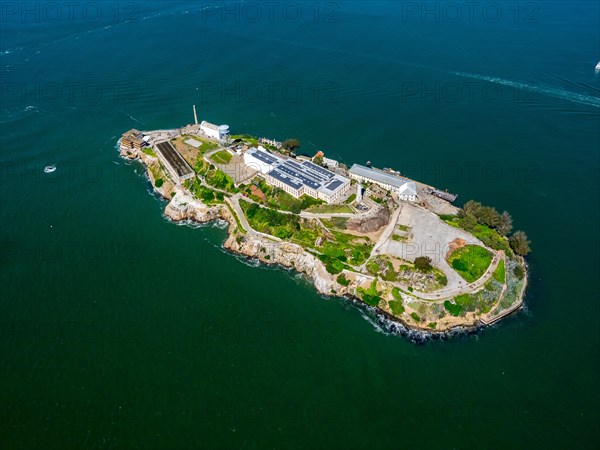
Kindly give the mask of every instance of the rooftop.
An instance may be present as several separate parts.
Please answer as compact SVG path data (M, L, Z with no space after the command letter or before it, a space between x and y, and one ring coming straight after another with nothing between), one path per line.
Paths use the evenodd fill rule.
M350 173L369 178L379 182L383 183L399 188L409 182L407 179L389 174L381 170L364 166L358 164L354 164L350 169ZM415 196L416 194L416 184L415 186Z
M208 128L217 131L219 130L219 126L216 125L208 122L206 121L202 121L200 125L202 127Z

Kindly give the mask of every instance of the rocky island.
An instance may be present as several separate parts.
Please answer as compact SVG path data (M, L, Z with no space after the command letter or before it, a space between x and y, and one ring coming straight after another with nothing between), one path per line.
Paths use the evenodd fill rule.
M196 121L193 125L171 130L146 131L130 130L119 140L120 156L144 163L152 188L168 202L164 213L170 220L205 222L223 220L229 223L225 249L266 264L275 264L304 273L322 295L344 297L369 309L387 329L419 340L444 336L493 324L522 306L527 282L527 267L524 257L530 250L526 234L520 231L512 232L512 220L509 214L473 201L466 202L462 209L452 206L456 196L402 176L391 168L381 170L356 164L349 168L319 152L312 157L296 155L300 144L295 138L283 142L246 135L229 135L229 126Z

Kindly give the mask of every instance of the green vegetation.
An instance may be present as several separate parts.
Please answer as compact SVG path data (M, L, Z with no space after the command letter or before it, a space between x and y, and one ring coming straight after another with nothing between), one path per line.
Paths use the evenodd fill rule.
M237 215L234 211L230 206L231 205L227 204L227 208L228 208L231 214L234 218L235 219L238 231L242 234L244 234L247 232L246 231L243 227ZM266 258L265 256L265 259L269 259L268 254Z
M269 208L261 207L255 203L251 203L240 199L240 204L246 216L251 227L257 231L275 236L282 239L291 238L296 231L300 230L299 216L289 214L284 214Z
M398 224L398 228L402 231L406 231L405 232L409 230L409 227L405 225L400 224L399 226Z
M237 192L237 189L235 188L233 179L219 169L214 170L209 170L205 177L206 182L210 185L218 189L227 191L228 192Z
M499 263L497 268L496 269L493 274L494 280L495 278L498 282L503 283L505 282L506 275L505 270L505 264L503 258Z
M155 187L160 188L164 184L164 180L161 178L159 178L155 180Z
M408 240L408 238L407 236L403 236L395 234L394 235L393 233L392 238L395 241L404 242Z
M319 205L323 203L321 200L305 195L299 198L296 198L281 189L274 187L268 185L262 178L260 181L254 183L254 186L258 188L264 194L264 198L260 198L252 193L252 187L249 186L244 189L244 193L250 198L255 201L266 205L274 209L293 212L297 214L306 209L312 206Z
M346 200L344 203L346 204L350 204L355 201L356 197L356 194L351 194Z
M436 279L436 280L439 284L442 287L447 285L448 284L448 280L446 275L443 273L439 271L435 273Z
M490 252L484 248L477 245L467 245L457 249L450 255L448 262L459 274L464 279L468 282L472 282L480 278L485 272L489 266L492 260L492 256Z
M377 306L381 300L381 296L382 292L377 291L377 281L375 278L372 282L369 288L365 290L365 289L358 287L356 292L360 295L364 302L371 306Z
M403 300L401 293L401 291L398 287L394 287L392 290L392 295L396 301L402 302Z
M256 204L241 200L240 204L248 220L251 227L258 231L297 243L305 248L314 248L317 240L321 238L322 242L317 256L325 265L328 272L332 274L339 274L342 270L351 268L346 264L361 265L369 256L372 245L354 242L355 237L336 231L332 231L325 236L326 231L320 226L316 220L301 220L298 215L282 213L270 208L262 207Z
M525 272L523 268L519 265L516 265L513 270L513 274L519 279L523 279Z
M501 214L497 212L495 208L484 206L481 203L470 200L463 207L456 216L441 215L440 218L450 224L464 229L472 233L478 238L487 246L497 250L503 250L510 256L513 250L516 254L524 256L531 252L530 243L526 234L522 231L517 231L507 239L507 237L513 228L512 219L509 213L505 211Z
M424 256L420 256L416 258L415 257L414 264L415 268L420 271L422 272L426 272L430 271L433 267L431 264L432 261L430 257Z
M494 300L497 296L489 292L484 293L480 292L473 294L461 294L454 298L454 304L460 308L461 314L465 312L472 312L487 313L493 305Z
M478 202L470 200L463 207L459 212L458 216L461 218L467 218L474 221L479 224L485 225L496 230L500 234L504 236L508 235L512 229L512 219L509 213L505 211L501 214L497 212L495 208L491 207L485 206Z
M436 329L437 325L437 323L435 322L431 322L427 325L428 327L428 328L432 329Z
M513 250L517 255L524 256L531 252L530 243L525 232L521 231L517 231L509 238L510 245Z
M199 150L200 154L204 154L209 151L217 149L220 145L217 143L201 137L188 135L185 135L178 139L184 144L186 140L191 139L198 141L202 144ZM185 144L188 145L190 144Z
M422 320L418 314L414 312L413 311L410 315L416 322L420 322Z
M151 147L144 147L142 150L144 153L148 155L153 157L157 157L156 153L155 153Z
M202 185L198 179L194 177L194 179L185 181L186 188L192 193L194 197L206 204L218 203L222 201L223 197L221 193L218 193Z
M246 134L240 134L238 135L230 135L231 139L240 139L244 141L246 143L252 146L256 147L259 145L258 140L258 138L254 136Z
M444 305L445 309L453 316L460 316L463 312L463 310L461 306L453 303L448 300L447 299L444 303Z
M386 281L397 281L397 274L395 270L391 261L387 258L383 256L377 256L367 262L366 267L368 272L375 276L380 276Z
M344 230L346 229L346 225L349 219L350 218L342 217L333 217L330 219L320 219L324 226L331 229L331 228L336 229Z
M337 282L341 285L344 286L348 286L350 283L350 281L346 278L344 274L340 274L337 278Z
M323 205L312 206L307 209L306 208L306 212L317 214L333 214L340 213L353 214L354 210L350 206L343 204L321 204Z
M216 163L219 164L228 164L230 163L232 158L232 154L225 150L221 150L211 156L211 160Z
M389 301L388 303L393 314L394 315L398 317L402 315L405 311L402 300L392 300L394 301Z
M288 152L293 153L297 151L300 148L301 144L299 140L294 138L291 138L284 141L283 141L282 145L282 149L283 149Z

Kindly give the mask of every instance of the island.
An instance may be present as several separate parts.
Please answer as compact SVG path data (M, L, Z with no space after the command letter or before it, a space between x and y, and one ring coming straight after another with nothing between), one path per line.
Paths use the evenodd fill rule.
M231 135L227 125L217 125L195 119L194 123L177 129L148 131L128 130L118 142L121 157L142 162L154 191L168 201L164 213L170 220L205 222L223 220L228 223L228 236L223 245L226 250L268 264L279 265L304 274L322 295L346 298L370 311L387 330L420 340L475 331L492 324L522 307L527 283L527 265L524 258L531 250L525 232L512 230L512 217L475 201L467 201L461 209L454 206L455 195L411 179L390 168L377 169L369 162L347 166L318 152L313 157L299 154L300 142L294 138L283 142L249 135Z

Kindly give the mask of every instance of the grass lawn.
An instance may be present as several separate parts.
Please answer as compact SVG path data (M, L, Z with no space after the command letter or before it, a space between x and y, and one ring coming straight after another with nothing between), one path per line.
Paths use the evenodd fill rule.
M317 214L327 214L344 213L353 214L354 210L350 206L341 204L343 205L331 204L333 205L322 205L312 206L307 209L306 208L306 212Z
M184 135L176 139L178 140L190 148L190 146L184 142L189 139L196 140L202 144L198 150L202 155L209 151L219 148L220 145L217 143L201 137L197 136L188 135Z
M459 275L468 282L472 282L480 278L485 272L489 266L492 260L492 254L484 248L477 245L467 245L457 249L450 255L448 262Z
M153 157L157 157L157 156L151 147L144 147L142 150L144 153L148 155Z
M216 163L219 164L229 164L232 158L232 154L225 150L223 150L218 152L211 156L211 160Z
M494 271L493 276L498 282L503 283L505 282L506 275L505 266L504 260L500 260L500 261L496 270Z

